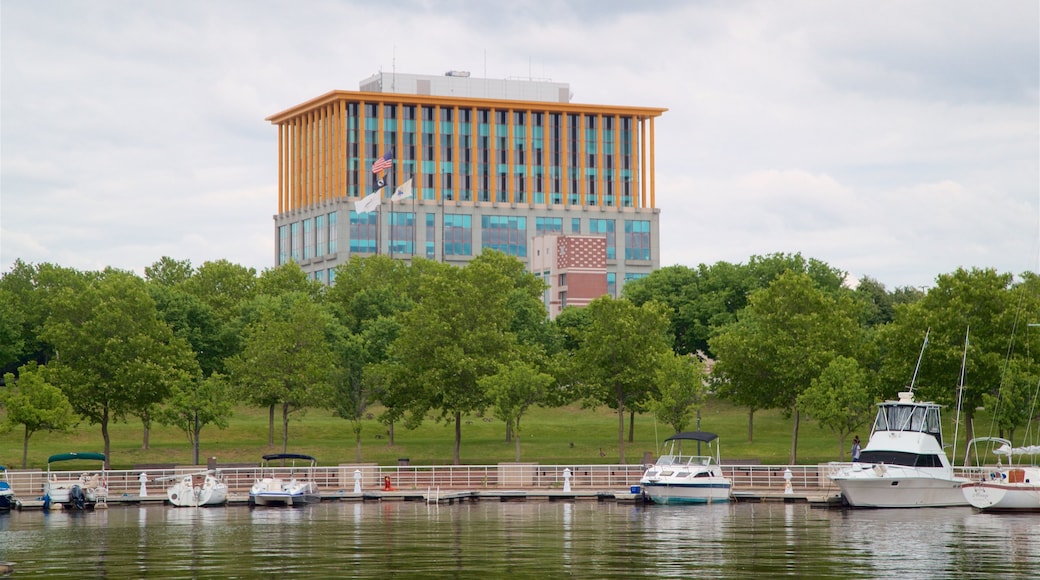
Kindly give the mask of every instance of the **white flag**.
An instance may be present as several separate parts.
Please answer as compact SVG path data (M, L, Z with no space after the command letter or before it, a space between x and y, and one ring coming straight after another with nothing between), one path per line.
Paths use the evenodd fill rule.
M372 212L380 205L381 197L381 189L368 195L359 201L355 202L354 208L357 214L362 214Z
M390 199L395 202L405 199L411 198L413 194L412 187L412 180L411 178L399 186Z

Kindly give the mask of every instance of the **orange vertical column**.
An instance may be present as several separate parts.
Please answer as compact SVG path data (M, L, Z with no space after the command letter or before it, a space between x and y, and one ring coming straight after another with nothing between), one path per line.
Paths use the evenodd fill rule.
M357 197L362 199L367 193L367 181L368 174L365 165L367 150L367 111L368 109L366 101L359 101L358 106L358 139L359 143L358 160L358 182L359 188Z
M461 110L458 106L453 107L453 149L452 174L452 190L454 199L460 199L462 181L461 176L461 159L464 158L460 149L460 134L461 122L460 120Z
M526 123L525 126L525 155L524 162L525 180L524 178L526 201L528 207L533 207L534 200L533 189L533 169L532 165L533 159L533 150L532 146L533 138L533 130L534 112L530 108L524 111Z
M646 207L647 197L647 188L646 161L647 152L646 141L646 118L640 118L639 122L640 142L639 144L640 152L639 158L640 162L640 207Z
M605 165L603 155L604 125L602 113L595 116L596 130L596 147L597 151L596 168L596 183L597 205L602 208L604 200L604 185L605 181L604 177Z
M284 180L285 173L283 164L284 162L284 126L282 122L277 125L278 137L278 142L277 159L278 166L277 175L277 204L278 214L284 213L284 195L285 191Z
M586 152L587 148L586 139L586 126L585 113L580 113L578 120L578 148L579 152L578 159L578 176L579 204L582 208L586 206L586 199L587 187L586 180L587 158Z
M656 207L655 200L655 118L650 116L650 144L649 142L650 154L649 165L648 169L650 176L650 208Z
M560 192L564 206L569 206L569 187L570 183L569 178L569 167L568 144L569 138L568 125L569 115L565 112L560 112L560 139L559 143L560 151L560 167L561 183Z
M506 112L507 140L506 144L507 164L507 174L506 179L508 199L511 205L515 203L515 111L509 108Z
M434 157L433 161L434 171L433 170L435 198L441 198L442 194L442 180L440 179L441 141L441 110L440 105L435 105L433 111L434 123L433 121Z

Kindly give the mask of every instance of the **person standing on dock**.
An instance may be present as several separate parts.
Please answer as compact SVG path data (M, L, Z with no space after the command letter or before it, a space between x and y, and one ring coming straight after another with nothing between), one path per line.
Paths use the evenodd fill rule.
M860 457L860 453L861 449L859 435L855 435L853 440L852 451L852 462L858 462Z

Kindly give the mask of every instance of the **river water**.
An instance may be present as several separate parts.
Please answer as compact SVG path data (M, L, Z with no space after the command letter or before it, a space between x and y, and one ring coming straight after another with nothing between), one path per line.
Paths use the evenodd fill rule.
M969 508L886 510L831 510L812 508L805 504L739 503L698 506L662 506L607 502L484 502L437 506L419 502L327 502L295 509L234 506L221 508L117 507L87 513L26 511L0 514L0 560L14 563L16 578L253 578L257 577L364 578L631 578L636 577L771 578L780 576L814 578L1040 578L1040 514L999 515L978 513Z

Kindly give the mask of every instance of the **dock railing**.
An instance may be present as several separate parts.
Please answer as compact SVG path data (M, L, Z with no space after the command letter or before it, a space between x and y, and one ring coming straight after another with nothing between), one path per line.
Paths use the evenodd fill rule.
M353 492L356 472L359 472L362 491L382 491L387 485L396 490L424 490L430 488L465 490L562 489L567 478L572 489L599 491L627 489L639 484L646 465L591 464L543 465L532 463L503 463L495 465L386 466L371 464L343 464L335 466L301 467L217 466L216 470L234 494L247 492L256 479L273 473L279 476L314 480L323 492ZM792 488L797 491L816 493L837 492L837 487L830 479L830 475L850 463L832 462L818 465L722 465L723 474L733 482L733 491L784 490L786 483L786 472L790 468ZM147 473L146 490L149 496L164 496L169 477L205 471L206 465L105 471L110 498L139 495L141 488L140 473ZM36 499L42 497L46 471L8 469L8 480L19 499ZM979 471L972 468L954 468L958 475L970 477Z

